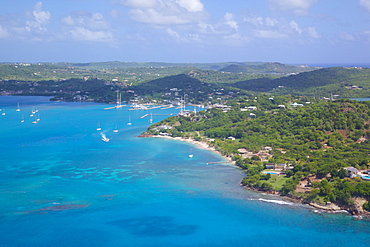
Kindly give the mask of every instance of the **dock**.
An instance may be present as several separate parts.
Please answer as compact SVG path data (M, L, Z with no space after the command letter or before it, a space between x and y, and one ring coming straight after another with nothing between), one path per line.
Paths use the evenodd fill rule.
M169 116L176 115L172 113L170 114L151 114L153 116ZM146 114L140 117L142 119L148 116L149 114Z
M115 106L104 108L104 110L116 109L124 107L130 107L127 105L117 105Z

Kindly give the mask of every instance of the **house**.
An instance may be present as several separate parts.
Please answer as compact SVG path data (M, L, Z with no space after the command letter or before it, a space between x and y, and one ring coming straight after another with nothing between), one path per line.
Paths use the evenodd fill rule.
M299 104L295 102L293 104L289 104L294 107L300 106L303 106L303 104Z
M266 146L265 149L267 151L271 151L272 149L272 147Z
M360 171L357 169L353 167L344 168L347 170L347 176L351 178L356 177L357 175Z
M277 165L276 163L275 169L278 170L282 170L282 171L286 169L287 168L287 164L285 163L278 163Z
M237 150L240 154L244 154L248 153L248 150L244 148L241 148Z
M275 169L275 164L273 163L267 163L265 166L266 169Z
M248 109L246 110L250 111L257 110L257 107L255 106L250 106L246 108Z

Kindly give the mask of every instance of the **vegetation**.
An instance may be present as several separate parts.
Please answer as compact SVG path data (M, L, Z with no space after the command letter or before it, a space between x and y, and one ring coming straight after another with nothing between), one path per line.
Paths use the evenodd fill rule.
M193 137L198 140L207 141L225 155L233 157L236 164L246 170L247 176L241 181L244 185L266 191L278 191L284 195L298 195L308 202L312 201L322 203L333 202L346 207L353 206L352 197L362 197L370 199L370 182L357 178L348 178L345 167L354 167L360 170L368 170L370 160L369 156L370 150L370 112L369 103L346 100L328 101L312 101L308 103L304 103L306 99L296 99L286 96L274 97L260 96L256 98L246 98L227 103L231 109L226 112L222 109L214 108L184 117L171 117L151 127L147 133L158 134L157 127L163 125L172 125L171 129L161 130L173 136ZM282 176L272 175L263 173L266 163L282 163L290 167ZM308 178L319 181L312 183L306 193L299 193L295 192L297 185ZM254 153L248 157L239 153L240 148ZM296 100L303 105L295 107L292 103ZM264 147L270 147L270 151L266 152ZM248 112L243 109L254 109ZM247 108L252 105L257 108Z
M338 95L342 98L349 97L367 97L370 92L370 69L364 68L348 68L337 67L333 68L328 68L306 72L279 78L273 79L265 77L259 79L236 82L233 86L242 89L263 92L267 92L282 95L288 94L305 95L316 97L330 97L330 95Z
M79 64L66 63L52 64L0 64L0 94L37 95L53 96L52 100L108 102L112 103L116 102L117 93L121 93L122 101L151 102L166 104L186 102L208 106L208 110L195 114L185 113L180 117L171 117L154 125L148 130L148 134L165 134L192 138L201 141L206 141L225 155L232 157L236 164L245 170L247 174L242 183L247 186L265 191L277 191L284 195L298 196L306 201L322 204L333 202L348 208L354 206L354 197L364 197L368 201L362 206L366 210L370 211L370 182L357 178L350 178L345 167L354 167L359 170L367 170L370 163L370 110L368 102L357 102L343 99L349 97L368 97L370 93L370 69L362 68L330 68L320 69L301 66L293 66L276 63L220 63L198 64L144 63L106 62ZM283 164L285 168L279 175L266 173L267 163L276 165ZM173 128L157 128L168 125Z

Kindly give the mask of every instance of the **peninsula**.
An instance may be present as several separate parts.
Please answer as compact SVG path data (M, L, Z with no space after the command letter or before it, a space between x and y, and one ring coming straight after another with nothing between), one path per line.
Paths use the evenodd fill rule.
M205 148L218 152L241 168L245 170L246 176L240 183L249 189L278 194L310 205L320 209L333 211L345 210L354 215L369 215L370 185L370 160L368 156L370 152L370 123L369 118L370 106L368 102L359 102L348 100L340 100L332 101L303 98L261 96L241 99L223 105L219 105L200 112L188 112L171 117L151 126L145 134L151 136L159 136L193 142Z

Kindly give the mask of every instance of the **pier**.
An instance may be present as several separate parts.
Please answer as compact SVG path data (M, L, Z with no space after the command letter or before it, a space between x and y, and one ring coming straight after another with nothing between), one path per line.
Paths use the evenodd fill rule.
M169 116L176 115L172 113L170 114L151 114L153 116ZM148 116L149 114L146 114L140 117L142 119Z

